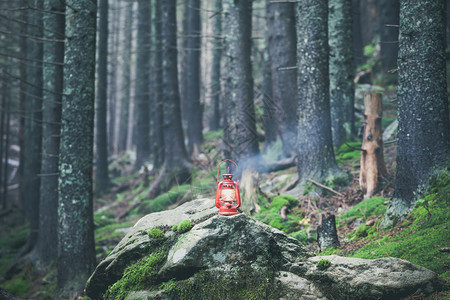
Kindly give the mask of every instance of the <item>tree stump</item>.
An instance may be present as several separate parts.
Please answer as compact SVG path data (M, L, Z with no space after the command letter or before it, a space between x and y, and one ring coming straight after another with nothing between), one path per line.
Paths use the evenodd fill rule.
M336 247L341 246L338 239L336 225L335 216L333 215L328 216L322 215L321 218L321 223L317 229L317 241L318 245L321 250L332 247Z
M241 195L241 210L248 215L253 215L259 212L260 208L258 204L258 186L259 176L258 172L251 168L252 167L248 167L243 170L241 177L241 181L239 187Z
M360 174L359 183L365 199L370 198L374 193L377 187L379 180L388 174L384 161L383 150L382 127L382 97L380 93L365 94L364 101L365 110L364 115L364 124L360 169Z

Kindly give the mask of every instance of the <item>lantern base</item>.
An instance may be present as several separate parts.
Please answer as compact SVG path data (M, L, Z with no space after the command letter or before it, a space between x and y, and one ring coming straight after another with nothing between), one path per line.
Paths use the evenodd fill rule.
M220 207L219 209L219 213L217 214L222 215L234 215L238 214L237 209L235 208Z

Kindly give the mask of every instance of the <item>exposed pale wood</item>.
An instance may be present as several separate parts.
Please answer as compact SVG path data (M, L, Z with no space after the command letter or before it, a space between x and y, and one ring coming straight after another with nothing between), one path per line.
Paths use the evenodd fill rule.
M239 185L240 192L241 198L241 210L247 214L252 215L259 212L260 208L258 204L259 175L258 172L253 169L248 167L243 170L241 177L241 181Z
M382 115L382 95L378 93L366 94L364 100L365 109L364 116L364 127L362 145L360 175L359 183L366 199L372 196L377 188L379 179L385 177L388 173L384 162L383 149L383 142L381 125Z

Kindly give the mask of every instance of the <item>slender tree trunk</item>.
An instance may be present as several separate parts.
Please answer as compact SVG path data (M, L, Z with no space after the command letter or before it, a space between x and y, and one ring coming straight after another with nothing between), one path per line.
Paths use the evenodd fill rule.
M177 26L176 17L176 0L166 0L161 2L162 38L163 93L164 125L164 143L165 147L164 158L164 163L160 173L153 183L148 194L148 198L152 198L165 191L175 184L182 184L190 180L191 172L191 166L188 160L186 149L184 143L184 138L181 121L180 101L178 80L177 61L177 39L176 30Z
M39 268L48 268L53 260L57 259L57 231L58 217L57 213L58 203L58 163L60 140L61 106L63 87L63 69L62 65L56 65L44 64L43 77L44 86L43 97L43 117L42 158L40 194L39 219L39 232L38 241L36 247L36 262ZM44 9L49 12L44 15L44 27L48 29L44 33L44 37L50 40L64 40L64 33L65 19L63 13L65 10L64 4L59 0L46 0L44 3ZM59 63L64 63L64 42L44 42L44 61Z
M59 171L58 242L58 278L57 289L60 298L68 297L72 298L82 292L86 281L93 270L95 265L95 252L93 228L93 191L92 180L93 158L93 139L95 88L96 9L96 0L66 0L65 50L64 93L62 108L62 120Z
M117 137L116 133L117 125L117 118L116 120L117 112L117 81L119 54L118 50L119 46L119 25L121 14L121 9L118 9L117 4L118 0L112 1L113 5L110 6L109 13L109 17L111 20L108 29L110 33L108 40L109 55L108 68L108 92L109 96L108 107L108 151L109 155L113 154L117 154Z
M385 76L389 74L388 71L394 69L396 69L397 65L398 51L398 27L394 26L399 24L399 0L382 0L380 4L380 52L383 71L385 72Z
M22 114L19 120L19 145L20 149L19 158L19 170L18 168L19 179L18 203L22 210L23 216L26 217L28 216L28 208L24 202L25 200L23 193L24 189L24 180L25 150L25 114ZM19 110L25 113L26 107L26 87L27 72L26 63L23 59L19 63L19 71L21 79L19 85L20 92L19 97ZM26 57L27 53L27 45L26 38L23 36L21 36L19 45L20 49L20 53L21 57ZM23 35L27 35L27 26L24 24L20 24L20 33ZM21 19L26 20L27 18L27 13L24 9L20 14Z
M298 127L298 142L297 149L299 182L301 188L310 179L314 179L327 185L333 184L334 177L343 175L336 163L332 143L329 92L329 63L327 14L328 10L328 0L309 0L297 3L297 34L298 84L298 114L299 118Z
M161 15L161 0L156 0L155 7L155 44L154 65L154 105L155 112L154 117L154 123L155 125L153 129L155 137L153 146L154 164L155 169L159 168L163 165L164 159L164 129L163 97L163 84L162 77L163 73L162 56L162 38Z
M277 130L275 118L276 111L274 102L273 98L272 79L272 66L270 54L266 46L264 67L263 82L262 92L263 94L263 108L264 110L263 121L265 136L265 145L268 146L275 142L277 138Z
M354 60L354 62L355 66L359 66L360 64L364 63L363 44L362 40L361 23L361 19L360 0L352 0L352 4L353 24L352 28L353 38Z
M96 193L100 195L105 193L107 191L109 183L108 166L108 153L107 130L107 107L108 75L107 71L108 61L108 0L99 0L99 19L98 42L98 59L97 82L97 109L96 114L97 118L96 125L96 150L97 154L96 165Z
M212 114L210 119L209 126L211 131L217 131L220 127L220 122L221 118L220 111L221 77L221 73L222 43L222 0L215 0L213 26L213 33L214 37L212 54L213 56L212 60L211 81L211 94Z
M366 0L364 1L358 1L360 5L360 21L361 31L362 45L363 47L367 45L371 44L377 33L379 33L379 11L378 0Z
M297 85L297 70L288 67L296 66L296 38L295 3L272 3L268 0L266 2L268 31L269 37L268 46L271 58L272 76L273 106L276 110L274 115L276 118L279 134L283 142L283 151L286 157L294 154L296 145L297 133L297 118L296 113L297 105L296 101Z
M424 0L400 0L400 23L398 73L399 77L398 100L398 120L397 165L393 196L388 207L382 223L383 228L394 225L412 210L416 202L426 191L429 179L435 172L449 165L450 161L450 127L448 103L448 97L446 89L445 36L444 9L444 1Z
M186 93L187 97L187 131L189 152L191 152L203 142L203 136L202 131L203 127L202 123L203 107L200 101L200 84L201 80L200 73L200 67L201 45L200 0L189 0L188 11L188 20L187 24L188 32L188 36L186 56L187 62L187 89Z
M4 129L6 117L6 105L7 91L6 82L7 81L3 80L1 86L1 109L0 118L1 116L0 123L0 164L0 200L3 209L7 209L7 203L6 198L3 198L2 189L6 190L7 186L3 184L3 171L2 173L3 167L3 151L4 141L3 137L5 132ZM6 159L5 162L6 167L8 163ZM3 74L3 68L0 68L0 69Z
M136 95L135 93L137 118L136 123L136 132L137 136L136 143L136 163L135 167L138 168L146 161L150 158L150 127L149 112L150 108L149 104L150 100L149 81L150 69L149 44L150 40L151 8L150 2L146 0L138 0L138 24L137 41L136 80Z
M353 79L355 74L353 62L352 33L352 5L350 1L346 0L329 0L329 15L328 19L329 39L329 45L330 49L329 58L330 86L330 101L331 111L332 133L333 141L334 145L339 146L346 140L356 133L354 123L354 84Z
M26 80L28 84L26 90L27 96L25 108L26 120L25 118L24 163L24 182L23 189L24 205L28 208L30 225L30 233L28 242L24 252L32 249L36 243L39 227L39 207L40 179L39 174L41 170L42 120L42 65L43 51L42 42L35 39L27 39L27 57L30 61L27 62L27 73ZM42 12L38 10L29 10L29 23L37 26L28 25L28 35L35 37L42 37ZM39 9L43 8L42 1L30 0L30 5Z
M3 185L3 198L7 205L8 201L8 186L9 180L8 175L9 167L8 169L9 153L9 149L11 132L10 128L11 124L10 120L11 114L11 105L9 99L7 101L6 108L7 112L6 116L5 143L4 159L5 163L4 164Z
M227 98L225 116L226 125L224 131L225 154L242 165L245 161L259 154L258 141L258 136L256 130L256 123L253 99L253 84L251 60L251 22L252 2L247 0L227 0L223 1L224 21L224 54L226 58L225 67L226 84L225 86Z
M122 78L120 103L119 122L119 132L117 149L118 149L119 154L127 149L128 131L130 104L131 68L131 55L132 41L131 34L132 30L133 8L133 4L128 2L126 4L125 18L124 18L122 44L123 44L122 51L122 61L121 65L122 69ZM122 1L121 5L125 5Z
M188 98L187 94L188 88L188 65L187 61L188 37L189 34L188 29L188 24L189 0L184 0L182 9L182 21L181 19L182 28L181 30L182 34L180 39L178 52L179 66L179 90L181 107L181 111L182 123L185 129L186 124L187 120L188 110Z

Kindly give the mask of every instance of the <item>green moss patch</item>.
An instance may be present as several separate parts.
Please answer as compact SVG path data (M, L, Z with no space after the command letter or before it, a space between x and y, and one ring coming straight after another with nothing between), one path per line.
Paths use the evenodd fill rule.
M158 228L151 228L148 232L149 237L154 239L158 239L164 237L164 231Z
M148 256L143 258L126 269L121 279L109 287L103 298L106 299L123 299L132 291L139 291L148 288L157 283L155 280L156 274L163 263L167 255L166 251L157 251Z
M192 227L192 225L190 220L184 220L177 225L172 226L172 231L176 232L180 234L189 231Z
M303 218L303 211L296 208L299 202L298 199L293 196L289 195L281 195L276 197L269 203L266 201L262 202L267 204L262 206L260 212L254 216L254 218L273 227L281 230L287 233L291 233L299 230L299 223ZM280 212L283 206L287 206L291 209L288 215L287 213L287 219L283 219L280 214Z
M321 260L320 260L316 263L316 267L321 270L325 270L326 269L331 265L331 262L329 260L325 260L323 259Z
M249 267L242 267L238 272L225 273L216 271L213 273L207 270L198 272L190 279L178 281L174 279L162 284L161 289L172 299L188 300L193 299L255 299L277 299L279 298L277 285L274 280L274 272L256 271Z
M337 224L345 220L349 220L359 218L366 220L370 217L376 215L383 215L386 210L386 205L383 203L389 200L386 198L378 197L374 197L365 200L354 206L352 208L345 212L337 218Z

